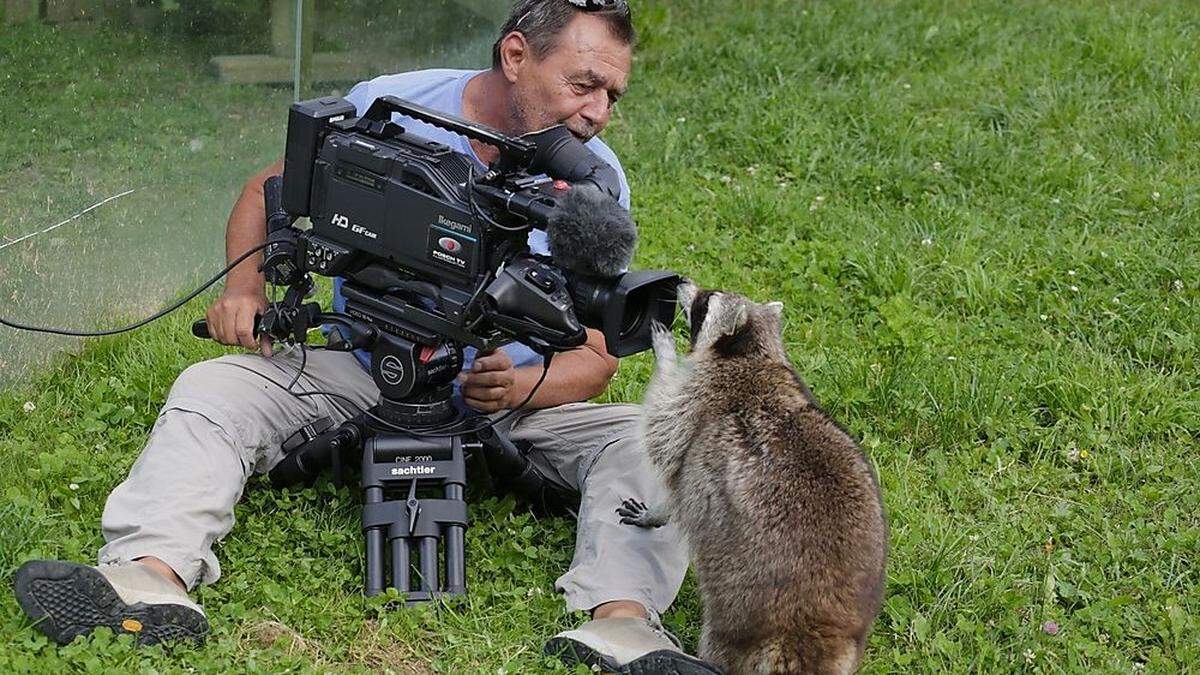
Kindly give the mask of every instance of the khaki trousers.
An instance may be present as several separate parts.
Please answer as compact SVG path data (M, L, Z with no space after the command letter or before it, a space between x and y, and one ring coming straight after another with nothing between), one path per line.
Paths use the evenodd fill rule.
M303 373L292 391L331 391L351 400L327 396L296 397L285 390L300 368L299 351L289 350L268 358L255 354L230 355L192 365L177 378L146 445L126 480L110 494L101 521L106 543L98 555L101 564L154 555L173 568L190 589L200 582L216 582L221 568L211 546L234 526L234 507L253 473L265 474L282 458L281 443L302 426L326 415L337 424L376 403L379 393L371 378L350 353L309 351ZM634 497L648 504L662 502L664 489L641 446L638 405L575 403L513 415L510 438L534 443L530 458L544 477L581 493L575 552L569 569L556 582L556 589L564 594L568 610L587 610L612 599L636 600L658 615L665 611L677 594L688 565L682 538L673 525L651 530L621 524L615 511L623 499Z

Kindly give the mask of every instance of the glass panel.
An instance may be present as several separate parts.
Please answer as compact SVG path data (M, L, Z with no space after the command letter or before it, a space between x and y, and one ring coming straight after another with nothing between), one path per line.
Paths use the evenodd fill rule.
M0 317L28 324L83 329L112 328L152 314L218 271L225 264L224 229L231 208L247 178L282 154L288 105L295 95L295 54L311 47L311 67L301 97L344 93L355 82L378 74L424 67L484 67L507 3L469 0L435 3L406 0L300 0L308 20L296 31L296 0L5 0L0 35L0 310ZM0 328L0 386L11 382L79 341ZM203 308L192 306L187 320L198 317ZM185 325L177 338L190 340Z

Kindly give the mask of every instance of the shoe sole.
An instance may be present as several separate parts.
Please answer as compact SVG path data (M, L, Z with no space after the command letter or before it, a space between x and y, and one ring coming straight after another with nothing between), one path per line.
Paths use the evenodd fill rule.
M648 653L624 665L617 665L612 658L598 652L582 642L564 637L554 637L545 644L544 653L550 656L557 656L569 665L581 664L593 668L599 667L603 672L614 673L621 675L723 675L723 671L712 665L682 653L670 650L660 650Z
M37 628L61 645L69 644L76 636L87 635L100 626L109 627L115 634L134 633L139 646L187 639L201 645L209 628L206 617L192 609L178 604L126 604L103 575L93 567L58 561L30 561L21 566L15 575L14 590L18 603Z

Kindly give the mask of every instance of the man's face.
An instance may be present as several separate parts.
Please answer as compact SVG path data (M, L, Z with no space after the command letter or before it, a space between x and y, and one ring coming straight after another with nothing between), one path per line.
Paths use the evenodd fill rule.
M564 123L576 137L585 142L600 132L608 123L613 106L626 90L631 64L631 47L612 36L603 20L580 12L559 36L556 46L541 59L531 53L510 75L513 85L510 111L517 133L525 133Z

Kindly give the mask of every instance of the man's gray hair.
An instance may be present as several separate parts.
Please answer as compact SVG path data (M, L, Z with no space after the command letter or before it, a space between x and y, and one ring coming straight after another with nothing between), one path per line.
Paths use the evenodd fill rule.
M587 13L602 19L607 23L611 36L631 46L636 38L628 2L618 1L608 8L587 10L574 4L569 0L516 0L492 50L492 67L498 69L500 65L500 42L513 31L520 32L531 46L536 57L542 58L556 47L560 35L576 14Z

